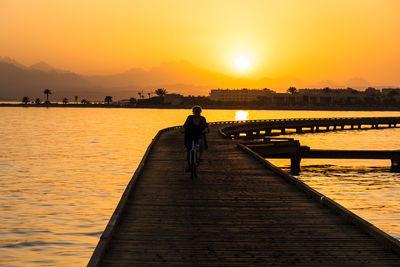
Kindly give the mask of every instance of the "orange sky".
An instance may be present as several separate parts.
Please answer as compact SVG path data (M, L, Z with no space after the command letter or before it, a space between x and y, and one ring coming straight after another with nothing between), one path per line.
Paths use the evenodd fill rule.
M125 0L0 0L0 56L9 56L26 65L44 61L56 67L86 74L100 74L121 72L134 67L150 68L171 60L186 60L200 67L230 75L244 75L251 78L291 76L306 80L330 79L340 81L355 77L361 77L375 84L400 85L400 1L394 0L307 0L218 1L150 0L143 1ZM243 54L250 57L250 69L241 72L233 66L235 58Z

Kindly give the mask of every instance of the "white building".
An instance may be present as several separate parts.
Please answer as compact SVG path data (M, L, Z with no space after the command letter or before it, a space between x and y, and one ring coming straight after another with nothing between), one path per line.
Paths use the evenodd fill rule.
M265 97L271 94L275 93L275 92L269 89L249 89L243 88L245 89L212 89L210 93L210 100L214 101L231 102L248 102L257 101L261 98Z

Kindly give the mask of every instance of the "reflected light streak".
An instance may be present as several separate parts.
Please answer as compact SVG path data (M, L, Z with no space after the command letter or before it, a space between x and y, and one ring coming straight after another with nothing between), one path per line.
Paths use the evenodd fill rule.
M240 111L236 111L235 116L235 121L244 120L248 120L249 118L249 113L246 111L238 110Z

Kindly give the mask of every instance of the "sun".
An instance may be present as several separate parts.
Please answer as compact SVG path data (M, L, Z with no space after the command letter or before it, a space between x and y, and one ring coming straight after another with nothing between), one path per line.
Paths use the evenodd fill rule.
M250 65L250 61L249 56L245 55L239 55L241 56L237 56L235 60L235 66L240 70L244 70L248 69Z

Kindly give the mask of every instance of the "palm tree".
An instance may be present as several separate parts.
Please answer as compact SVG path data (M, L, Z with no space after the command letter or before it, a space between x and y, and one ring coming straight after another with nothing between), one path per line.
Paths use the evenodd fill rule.
M288 93L292 94L296 94L297 92L297 88L295 87L289 87L287 90Z
M25 105L29 103L27 102L31 102L30 101L29 97L25 96L26 97L23 97L22 101Z
M68 98L64 98L62 102L64 103L62 104L67 104L68 102Z
M84 104L88 105L89 103L90 105L90 101L86 100L87 99L82 99L81 103Z
M147 93L149 98L150 100L151 92L150 92Z
M75 102L78 103L78 96L74 96Z
M49 103L49 100L48 99L50 94L52 94L52 93L50 89L45 89L43 93L46 94L46 103Z
M36 104L41 104L41 102L40 98L36 98L35 103Z
M108 103L107 104L107 105L111 104L109 103L112 102L112 96L106 96L104 102Z
M168 93L167 92L164 88L159 88L155 90L155 94L159 96L160 97L164 96Z

